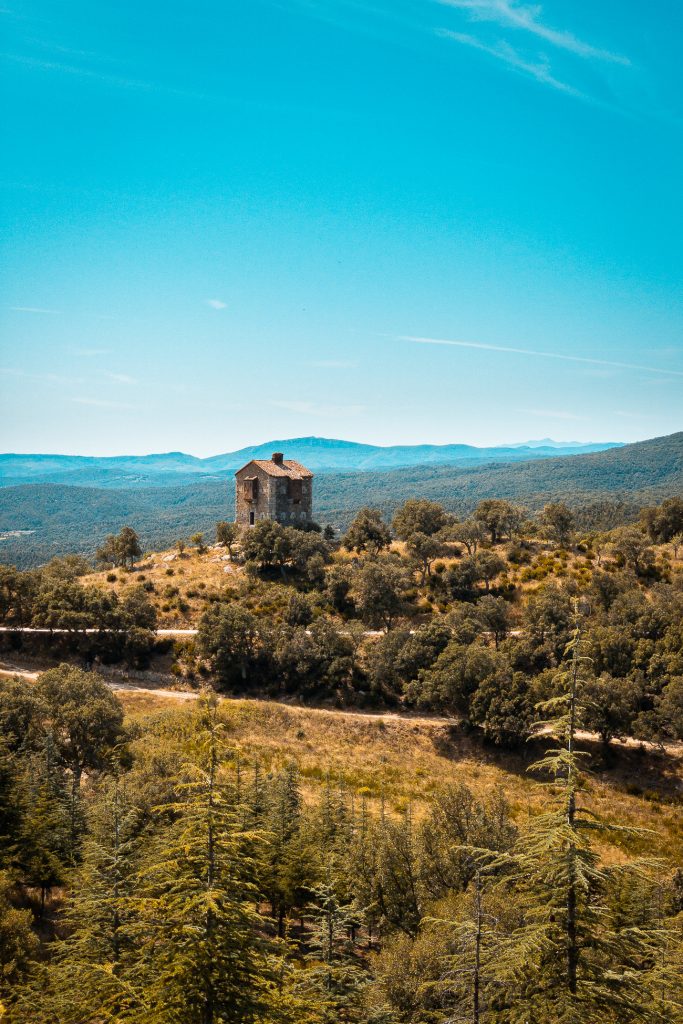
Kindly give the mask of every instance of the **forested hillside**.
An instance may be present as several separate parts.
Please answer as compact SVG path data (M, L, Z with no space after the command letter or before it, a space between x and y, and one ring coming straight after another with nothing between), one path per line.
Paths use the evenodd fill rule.
M587 525L612 526L644 504L683 492L683 432L669 436L593 454L457 469L450 466L416 467L378 473L329 473L318 476L315 485L315 515L320 522L343 530L360 506L373 505L388 515L408 496L426 496L458 514L468 514L483 498L504 496L534 510L555 497L586 510ZM147 549L169 546L179 537L198 531L209 532L218 519L232 518L234 497L232 480L208 482L199 479L194 485L116 489L80 488L61 485L28 485L0 488L0 532L31 531L28 535L6 536L0 543L3 560L26 566L41 564L56 554L72 551L91 556L106 534L132 523Z
M679 1024L683 1013L683 889L681 877L681 787L683 783L683 499L643 509L636 524L603 531L579 529L577 517L563 502L550 502L534 518L504 499L484 500L460 522L427 499L407 500L388 524L376 509L360 509L342 540L265 521L241 531L227 522L216 524L217 545L198 535L145 558L130 527L102 545L98 573L73 554L27 573L0 565L0 934L0 1004L7 1024L448 1024ZM125 692L126 668L165 685L160 694ZM194 624L196 632L169 639L157 626ZM13 674L32 665L32 678Z

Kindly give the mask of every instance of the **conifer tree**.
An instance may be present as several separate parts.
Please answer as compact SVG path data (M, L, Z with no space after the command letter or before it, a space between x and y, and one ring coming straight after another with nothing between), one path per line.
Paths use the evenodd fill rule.
M140 878L142 893L141 971L147 1007L138 1020L148 1024L243 1024L256 1020L264 1000L266 963L256 930L259 922L255 907L258 896L255 875L257 860L253 847L261 837L242 829L234 802L234 787L227 783L221 764L226 752L224 728L218 716L216 698L203 698L198 712L191 752L177 785L177 799L162 809L172 820L160 834Z
M23 1019L48 1024L56 1020L63 1024L83 1024L89 1020L119 1022L136 1020L145 999L137 983L138 969L135 942L135 896L134 887L140 815L128 799L124 784L113 778L102 787L90 823L90 833L83 846L82 862L72 878L72 893L65 909L65 923L70 930L65 938L57 942L49 966L37 974L34 984L40 989L41 1017L30 1006Z
M661 940L655 929L611 922L606 911L608 885L624 867L610 868L601 863L591 838L598 831L632 834L635 830L598 821L581 799L587 780L575 739L584 711L582 697L589 661L585 654L578 614L573 636L567 648L568 666L557 675L562 691L539 707L555 715L548 727L561 743L531 768L551 774L551 807L531 820L512 852L517 861L516 895L525 914L525 923L515 931L499 964L500 977L515 976L518 986L510 1000L506 1021L540 1024L622 1024L634 1020L654 1020L647 972ZM634 880L643 876L648 865L634 862L629 868Z
M323 879L314 892L312 906L313 933L309 943L309 965L303 985L304 989L319 993L320 1007L323 1011L323 1020L332 1022L355 1020L354 1011L358 1006L360 993L366 978L358 962L352 937L356 916L352 907L342 902L335 888L332 861L327 861Z

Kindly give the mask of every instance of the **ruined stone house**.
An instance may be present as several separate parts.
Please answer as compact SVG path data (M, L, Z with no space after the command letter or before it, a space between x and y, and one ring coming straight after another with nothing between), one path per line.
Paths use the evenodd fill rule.
M272 519L284 525L304 527L312 521L312 489L313 473L301 464L292 460L285 460L282 453L273 453L271 460L252 460L235 473L236 483L235 518L236 523L243 526L253 525L261 519Z

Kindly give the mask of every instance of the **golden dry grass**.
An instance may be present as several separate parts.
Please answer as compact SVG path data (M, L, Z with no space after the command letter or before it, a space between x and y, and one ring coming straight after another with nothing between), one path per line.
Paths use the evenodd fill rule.
M106 570L89 574L81 579L85 585L94 585L119 594L130 586L145 583L152 583L155 589L148 593L157 610L160 628L187 628L195 625L205 606L205 597L212 591L219 591L229 586L235 586L244 575L242 569L227 559L227 551L223 548L211 548L200 554L195 548L189 548L181 554L175 549L146 554L132 571L122 569ZM178 598L186 605L185 611L178 608ZM108 576L114 576L116 580L107 580Z
M447 784L464 783L482 797L501 786L519 822L548 806L548 788L527 771L529 765L540 753L542 746L513 754L490 748L439 721L302 708L263 701L225 699L222 703L236 751L244 762L258 760L264 770L275 770L292 761L298 765L307 795L313 800L328 777L351 793L365 793L370 801L378 803L383 794L388 809L399 812L410 803L417 817L423 813L432 794ZM655 854L680 863L683 846L683 758L639 752L635 749L616 749L612 766L595 771L585 797L586 805L605 821L626 824L653 831L638 839L613 836L601 840L601 851L605 861L619 861L626 852ZM192 708L177 701L144 694L119 693L128 716L140 723L161 713L192 714ZM629 780L638 779L639 793Z

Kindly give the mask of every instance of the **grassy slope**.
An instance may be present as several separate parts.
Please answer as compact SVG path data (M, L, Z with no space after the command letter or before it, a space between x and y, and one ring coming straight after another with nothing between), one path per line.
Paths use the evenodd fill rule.
M549 500L565 499L574 506L618 498L632 508L683 492L683 432L605 452L529 462L458 469L451 467L417 467L379 473L333 473L317 477L315 500L317 519L344 528L360 505L371 504L390 514L400 503L415 495L442 501L452 512L467 513L486 497L507 497L535 510ZM233 490L223 482L203 483L190 486L137 489L76 488L62 485L29 485L0 489L0 531L33 530L32 535L0 541L0 559L25 567L40 564L55 554L76 551L90 556L106 534L128 524L136 527L146 548L160 548L199 530L211 536L216 520L233 517Z
M224 703L235 748L243 762L258 760L265 771L294 761L299 767L309 798L315 799L329 772L334 784L345 786L349 794L364 791L377 807L383 791L388 809L397 813L409 805L420 815L431 795L444 784L462 782L482 796L502 786L518 821L542 809L548 798L547 787L528 773L529 764L540 755L547 743L512 754L487 746L438 721L309 709L267 702L228 700ZM683 782L683 758L649 753L645 758L636 748L619 748L609 769L601 764L600 751L596 749L595 770L588 795L588 803L604 820L624 822L656 832L628 843L629 852L654 854L679 859L683 842L683 822L680 812L680 793ZM192 714L192 709L152 695L118 692L129 717L143 723L159 714ZM603 847L603 857L612 862L622 858L623 842L615 837Z

